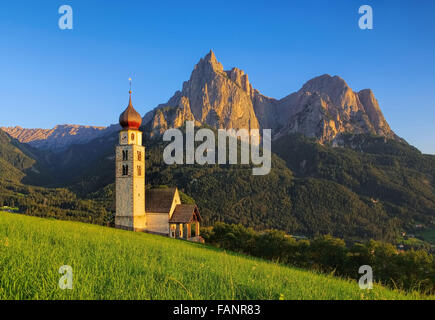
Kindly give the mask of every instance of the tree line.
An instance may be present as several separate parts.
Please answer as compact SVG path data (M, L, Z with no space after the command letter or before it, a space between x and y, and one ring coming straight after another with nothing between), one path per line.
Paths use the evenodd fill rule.
M368 265L372 267L374 277L374 281L395 289L401 289L409 291L417 291L427 294L435 294L435 260L432 254L423 249L417 250L398 250L391 244L373 240L362 242L347 243L342 239L326 235L316 237L312 240L295 238L286 234L282 231L272 230L257 232L250 228L246 228L239 224L229 224L218 222L213 227L203 228L202 235L209 244L220 248L250 255L295 267L331 274L345 278L358 279L362 276L358 272L361 265Z

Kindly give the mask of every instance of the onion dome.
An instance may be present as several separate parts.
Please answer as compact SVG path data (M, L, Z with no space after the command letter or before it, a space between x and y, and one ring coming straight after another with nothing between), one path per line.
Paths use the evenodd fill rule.
M131 100L131 91L129 91L130 96L129 100L129 104L125 111L121 114L119 118L119 122L123 129L135 129L135 130L139 129L140 125L141 125L142 119L139 113L133 108Z

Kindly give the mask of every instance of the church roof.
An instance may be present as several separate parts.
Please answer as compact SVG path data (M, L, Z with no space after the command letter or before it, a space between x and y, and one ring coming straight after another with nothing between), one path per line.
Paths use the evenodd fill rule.
M196 205L188 204L178 204L175 209L173 214L169 222L172 223L187 223L197 221L201 222L201 220L202 220L200 216L199 211Z
M141 125L142 119L140 115L134 108L131 101L131 91L129 92L130 94L129 103L127 107L123 113L122 112L119 118L119 122L123 129L139 129L140 125Z
M171 209L173 201L175 196L176 188L156 188L152 189L147 189L145 197L145 211L153 213L169 213Z

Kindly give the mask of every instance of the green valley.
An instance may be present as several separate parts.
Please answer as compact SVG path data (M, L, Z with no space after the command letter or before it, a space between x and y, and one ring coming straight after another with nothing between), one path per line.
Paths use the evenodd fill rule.
M435 157L422 154L417 150L403 142L362 135L345 136L344 147L321 145L315 141L296 135L287 135L273 142L272 171L266 176L253 176L251 166L245 165L165 165L161 159L165 144L157 139L146 138L146 185L177 186L196 201L206 225L212 225L216 222L239 223L257 230L278 229L290 234L311 237L328 234L352 241L373 239L396 243L402 232L417 233L416 224L426 229L434 228L435 196L434 179ZM17 206L21 212L39 216L48 216L104 224L113 222L114 210L114 149L116 142L116 133L100 137L86 144L74 145L61 153L41 152L11 139L4 133L0 133L4 137L0 143L0 181L0 205Z

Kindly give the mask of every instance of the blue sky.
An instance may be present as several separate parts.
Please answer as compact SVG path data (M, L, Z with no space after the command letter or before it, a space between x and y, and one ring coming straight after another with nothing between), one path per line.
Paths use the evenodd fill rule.
M189 76L196 62L212 48L226 69L236 66L248 73L251 83L265 95L277 98L281 98L297 90L309 79L325 73L341 76L355 90L370 88L374 91L386 118L393 130L424 152L435 154L435 131L432 123L435 118L435 18L435 2L430 0L408 1L370 0L241 1L113 1L105 0L69 1L0 1L0 126L13 126L49 128L57 124L109 125L116 122L119 115L128 103L128 77L133 77L133 104L142 115L159 104L167 101ZM374 12L374 30L360 30L358 26L358 8L364 4L371 4ZM73 7L74 30L60 30L58 26L58 7L67 3Z

